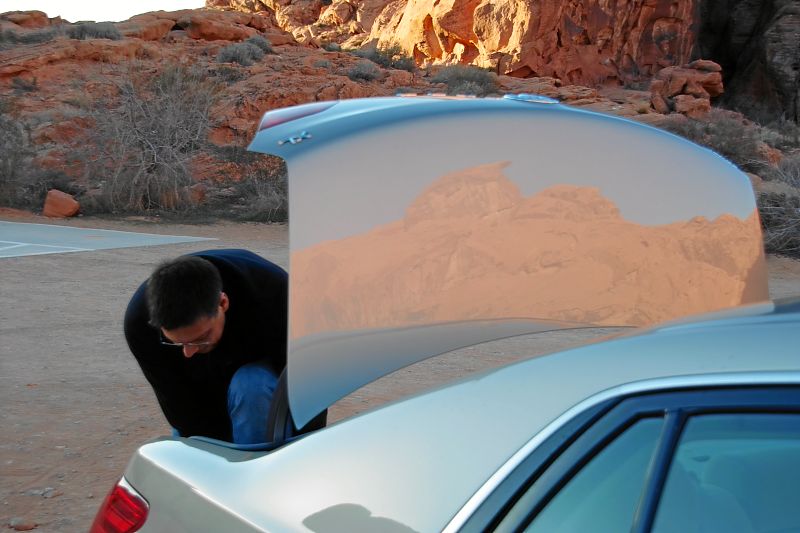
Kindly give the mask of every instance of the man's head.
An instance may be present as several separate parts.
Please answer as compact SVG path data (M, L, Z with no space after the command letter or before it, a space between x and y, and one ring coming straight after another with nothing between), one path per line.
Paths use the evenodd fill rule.
M184 356L190 357L197 353L206 353L212 350L221 339L225 321L225 314L229 305L228 297L222 290L222 282L219 272L215 266L207 260L194 256L183 256L176 259L167 261L159 265L149 277L147 289L147 299L151 325L160 329L165 342L183 345Z

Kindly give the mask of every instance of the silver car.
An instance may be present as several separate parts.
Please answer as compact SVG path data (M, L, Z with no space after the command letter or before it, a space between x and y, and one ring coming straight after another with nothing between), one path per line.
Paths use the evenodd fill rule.
M239 446L203 438L165 438L141 447L99 511L92 531L190 532L345 531L724 532L797 532L800 522L800 300L768 303L761 233L748 178L719 156L661 131L620 119L571 109L537 96L517 95L501 99L422 97L324 102L266 113L250 149L283 157L289 169L290 236L289 353L286 412L272 417L274 442ZM530 359L439 388L296 438L286 428L303 426L341 397L396 369L457 348L504 337L558 329L599 326L638 326L632 334L560 353Z

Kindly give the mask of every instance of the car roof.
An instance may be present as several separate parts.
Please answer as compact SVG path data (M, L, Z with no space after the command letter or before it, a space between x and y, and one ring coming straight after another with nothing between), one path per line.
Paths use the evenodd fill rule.
M511 335L585 326L647 325L681 316L763 300L768 297L762 239L750 179L722 157L669 133L627 120L572 108L529 95L506 98L395 97L319 102L267 113L249 149L285 158L289 176L289 291L288 392L292 414L300 426L345 395L375 379L427 357L472 344Z
M583 409L617 395L685 387L748 384L800 384L800 300L745 306L731 316L712 315L697 320L648 329L631 335L509 365L344 421L263 456L249 454L244 462L232 461L231 456L208 454L214 447L170 441L150 444L139 450L139 458L156 463L202 493L203 497L261 527L275 531L298 529L310 517L345 508L394 521L416 531L441 530L468 501L532 440L540 439Z

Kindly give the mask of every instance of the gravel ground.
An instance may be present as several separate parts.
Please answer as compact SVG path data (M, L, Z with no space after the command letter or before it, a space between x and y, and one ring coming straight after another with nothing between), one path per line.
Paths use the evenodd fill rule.
M133 451L142 443L170 431L150 389L126 347L121 329L122 318L129 296L159 260L202 249L244 247L286 267L288 258L286 226L276 225L218 223L211 225L187 225L156 223L142 219L110 220L81 218L55 224L179 235L215 237L216 241L100 251L1 259L0 304L0 426L0 525L21 529L36 525L36 532L86 532L103 497L122 472ZM586 342L589 338L614 333L610 328L549 333L500 341L448 354L394 373L348 396L331 408L330 419L334 421L418 390L479 370L507 363L523 356L537 355ZM774 257L769 259L771 290L773 297L800 293L800 261ZM11 221L55 223L50 220L4 212L0 218Z

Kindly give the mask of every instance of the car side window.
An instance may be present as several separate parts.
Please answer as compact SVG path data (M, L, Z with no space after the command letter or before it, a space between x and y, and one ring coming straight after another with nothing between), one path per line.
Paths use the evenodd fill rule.
M657 509L652 533L724 531L734 533L800 531L800 414L747 413L698 415L689 418L679 440Z
M588 531L599 533L616 533L630 530L637 505L643 489L647 471L662 429L663 418L647 418L637 421L592 458L549 502L527 527L526 531L537 533L584 533Z

